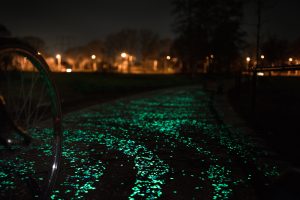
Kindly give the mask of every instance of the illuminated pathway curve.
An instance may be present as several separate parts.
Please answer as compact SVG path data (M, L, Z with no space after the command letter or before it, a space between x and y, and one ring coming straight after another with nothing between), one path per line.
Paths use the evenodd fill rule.
M266 184L270 178L278 175L279 167L272 159L268 151L258 144L256 139L227 124L220 123L211 105L211 98L199 87L186 87L158 91L88 108L65 116L64 124L65 128L64 157L64 168L61 174L58 185L52 196L53 199L67 198L82 199L129 199L229 199L233 198L242 199L246 195L255 199L258 177L261 185ZM47 150L46 146L43 151Z

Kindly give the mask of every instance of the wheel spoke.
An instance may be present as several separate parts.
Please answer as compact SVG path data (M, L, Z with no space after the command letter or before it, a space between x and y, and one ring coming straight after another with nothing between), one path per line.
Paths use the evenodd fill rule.
M15 194L13 190L19 190L18 186L27 178L31 180L37 179L36 183L41 190L39 197L47 197L51 193L57 174L57 170L52 169L53 163L60 165L54 161L54 157L60 157L61 151L61 139L57 140L57 144L53 143L53 138L57 139L57 136L61 137L60 123L59 119L55 129L54 124L47 124L46 128L44 121L52 120L61 118L61 111L56 92L52 83L48 76L48 67L45 61L31 48L23 44L13 42L12 46L0 44L0 95L4 97L6 104L4 106L7 111L7 120L13 122L5 125L1 132L6 132L13 142L12 147L13 151L9 151L8 147L3 153L1 145L0 164L6 163L9 169L15 169L20 175L20 177L16 177L15 182L16 189L7 186L8 190L8 199L23 197ZM26 137L23 133L22 128L34 139L30 145L26 145L23 143ZM31 191L31 195L36 195L36 193ZM21 61L26 58L26 63ZM42 126L44 129L36 129ZM10 176L11 172L9 172L7 178ZM2 180L0 176L0 184ZM12 176L10 180L13 180Z

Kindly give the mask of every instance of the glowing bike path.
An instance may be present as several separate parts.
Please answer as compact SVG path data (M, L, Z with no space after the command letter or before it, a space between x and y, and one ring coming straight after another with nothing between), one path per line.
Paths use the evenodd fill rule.
M51 198L56 199L230 199L234 198L241 199L246 195L255 199L257 195L257 176L262 185L267 184L270 178L278 176L280 170L278 165L272 159L269 151L257 143L256 139L227 124L220 123L212 109L210 96L199 87L187 87L162 90L91 107L64 116L65 137L63 154L64 164L56 187ZM34 171L34 167L23 164L23 170ZM47 156L48 147L39 147L39 151L43 152ZM1 189L8 189L7 185L2 181L0 185ZM0 180L6 180L5 175L0 173ZM45 134L47 129L36 134Z

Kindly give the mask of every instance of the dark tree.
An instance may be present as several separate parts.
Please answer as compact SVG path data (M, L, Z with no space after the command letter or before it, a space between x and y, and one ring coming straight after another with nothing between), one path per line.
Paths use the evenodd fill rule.
M73 59L75 62L76 63L75 66L78 66L78 64L83 62L87 59L91 59L92 54L93 55L97 56L96 57L98 61L99 59L103 62L108 60L107 59L105 56L105 48L104 43L100 40L94 40L85 45L77 47L73 47L68 49L64 52L64 57Z
M143 61L147 59L154 59L158 57L159 55L160 44L160 40L159 35L149 30L142 30L139 32L140 44L140 48L141 56Z
M46 44L44 40L38 37L34 36L28 36L21 38L24 42L25 42L39 51L43 53L47 52L46 51Z
M130 29L124 29L118 32L108 35L105 41L105 52L113 61L118 54L119 56L121 52L125 52L140 58L142 62L149 60L157 59L161 56L170 54L169 53L171 40L167 39L161 39L159 35L151 30L145 29L140 30Z
M300 57L300 38L297 38L296 40L290 43L289 51L291 56L298 58Z
M200 23L199 25L199 16L198 16L200 9L200 4L199 6L200 1L194 0L173 0L173 13L175 16L174 30L178 36L174 42L174 49L176 56L182 60L183 64L183 72L191 72L195 69L194 67L197 61L205 57L208 50L208 33Z
M89 57L94 54L98 56L103 57L105 52L105 48L104 43L100 40L94 40L88 43L88 44L83 47L85 55Z
M244 45L243 38L245 34L241 31L242 9L242 5L241 1L237 0L230 0L224 1L225 0L217 2L219 4L212 13L216 13L212 17L214 26L212 26L211 34L209 36L211 37L209 42L210 42L211 53L214 55L215 63L217 70L222 70L229 71L233 68L232 64L233 65L240 55L240 50Z
M92 54L93 55L97 55L99 57L103 57L105 52L105 48L103 42L100 40L94 40L85 45L77 47L73 47L68 49L65 51L65 55L69 56L73 58L80 57L86 57L90 58Z
M288 41L280 39L274 36L270 36L263 44L262 42L262 54L266 55L265 56L265 64L270 65L280 65L284 63L288 58Z
M166 57L166 56L170 55L174 55L173 51L172 53L173 40L169 38L163 38L165 39L160 39L159 42L159 57L161 57L165 59Z
M106 52L109 57L113 60L114 59L117 54L118 56L121 52L125 52L127 53L136 55L138 51L138 31L133 29L124 29L116 33L113 33L107 36L105 42Z
M194 72L197 64L203 64L207 56L213 55L214 71L229 70L231 65L239 55L239 51L242 45L243 33L240 28L242 17L242 7L243 5L241 0L173 0L173 12L175 16L174 30L178 36L174 43L174 47L177 51L178 56L182 59L185 67L185 71Z

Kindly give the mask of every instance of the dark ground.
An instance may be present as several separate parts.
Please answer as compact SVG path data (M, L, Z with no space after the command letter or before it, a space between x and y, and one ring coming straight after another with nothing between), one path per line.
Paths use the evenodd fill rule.
M199 77L191 77L183 75L141 75L119 74L110 74L88 73L73 73L69 74L61 73L53 73L53 78L58 88L61 98L63 111L65 113L89 106L132 95L149 91L179 86L193 85L198 84L203 82L203 78Z
M300 116L300 77L258 77L255 109L251 105L252 83L249 78L246 77L239 88L237 87L231 89L228 94L231 104L241 117L248 123L250 127L254 129L258 136L263 138L276 151L280 154L283 160L289 161L298 167L300 167L300 128L299 124Z

